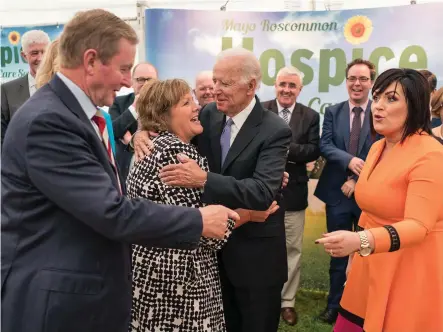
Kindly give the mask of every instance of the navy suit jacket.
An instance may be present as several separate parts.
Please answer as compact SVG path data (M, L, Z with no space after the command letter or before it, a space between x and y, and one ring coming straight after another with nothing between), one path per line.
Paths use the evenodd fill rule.
M221 166L221 153L220 138L227 117L218 110L215 103L208 104L200 111L200 121L205 131L194 139L200 153L208 159L210 171L204 189L203 200L209 204L222 204L233 209L240 208L255 210L266 210L280 191L285 164L291 138L291 131L288 125L277 115L263 108L257 97L255 106L239 131L227 155L223 166ZM283 284L287 279L287 266L284 221L277 215L272 215L263 223L250 222L234 230L226 245L219 253L219 258L232 284L237 287L260 287Z
M326 162L315 191L315 195L324 202L329 205L338 205L346 196L342 193L341 188L346 181L350 171L348 168L349 163L354 156L348 153L350 134L350 115L349 102L345 101L327 108L324 117L322 133L320 141L320 151ZM371 102L370 100L365 111L365 115L360 135L357 157L365 161L373 141L370 130Z
M202 229L201 213L196 209L155 204L147 200L140 199L130 200L119 193L116 173L108 158L104 145L75 97L57 75L51 82L40 89L24 104L11 120L6 134L1 163L1 234L2 330L18 332L96 332L100 331L113 332L127 331L130 318L131 300L131 243L152 246L172 247L189 249L197 247Z

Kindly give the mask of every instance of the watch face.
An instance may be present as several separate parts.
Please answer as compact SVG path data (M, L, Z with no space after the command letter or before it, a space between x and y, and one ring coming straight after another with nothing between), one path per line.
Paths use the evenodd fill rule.
M362 248L359 252L360 255L364 257L370 255L372 251L372 249L368 247L369 248Z

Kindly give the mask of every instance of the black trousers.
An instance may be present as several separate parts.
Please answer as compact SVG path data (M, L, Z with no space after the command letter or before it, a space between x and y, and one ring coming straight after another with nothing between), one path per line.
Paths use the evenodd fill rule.
M224 312L227 328L227 332L277 332L279 323L280 314L282 283L281 285L250 287L235 287L229 280L221 266L220 272L222 288Z

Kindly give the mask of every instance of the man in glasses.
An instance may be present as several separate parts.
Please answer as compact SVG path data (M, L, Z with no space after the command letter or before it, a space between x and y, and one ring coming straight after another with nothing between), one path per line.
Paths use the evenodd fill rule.
M122 179L122 182L125 182L129 172L130 164L133 153L127 149L127 145L130 141L132 136L137 130L137 123L138 115L136 111L136 105L139 93L144 84L151 79L157 79L158 75L156 68L152 65L148 63L139 63L133 68L132 77L132 85L134 92L127 95L116 97L114 104L110 107L109 112L113 121L113 128L116 145L116 159Z
M370 129L371 103L369 99L369 93L372 87L376 72L374 64L362 59L356 59L347 65L346 72L346 83L349 99L327 108L325 112L320 145L321 154L326 160L326 164L323 170L316 188L315 195L326 204L327 232L342 230L355 230L361 213L354 197L355 186L373 141ZM332 324L336 319L343 290L346 279L347 257L341 258L332 257L332 252L329 271L330 281L330 287L327 306L326 310L319 316L322 321Z

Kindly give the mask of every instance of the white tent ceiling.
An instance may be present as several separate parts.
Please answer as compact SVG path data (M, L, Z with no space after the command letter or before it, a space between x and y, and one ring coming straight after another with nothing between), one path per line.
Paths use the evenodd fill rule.
M120 17L126 19L135 19L137 15L137 0L37 0L0 0L0 25L5 26L27 26L62 23L68 21L77 11L95 8L103 8L113 12ZM228 11L242 10L261 11L304 10L313 10L362 8L401 5L409 4L411 0L325 0L321 1L315 0L230 0L227 6ZM141 2L152 8L176 8L218 10L227 0L148 0ZM417 3L434 2L442 2L443 0L416 0Z

